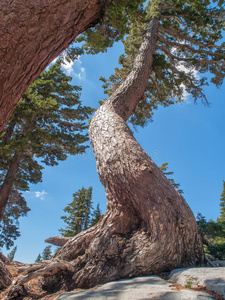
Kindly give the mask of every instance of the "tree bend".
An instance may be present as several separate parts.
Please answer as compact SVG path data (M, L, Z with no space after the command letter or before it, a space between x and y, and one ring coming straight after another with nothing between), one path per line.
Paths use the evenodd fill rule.
M89 133L96 160L99 177L105 189L108 201L105 215L95 226L79 234L65 243L53 259L52 266L46 276L46 285L51 285L52 278L60 272L57 268L52 267L57 264L57 260L71 263L71 268L65 267L70 274L70 289L80 287L86 288L109 281L127 277L154 274L184 266L192 266L203 263L204 257L202 243L194 216L186 202L137 142L126 123L127 119L143 96L148 80L149 73L151 69L156 42L158 20L151 21L139 54L135 60L133 70L128 76L125 82L96 112L90 124ZM30 276L26 277L17 282L23 284ZM36 272L36 277L43 273L41 269ZM71 270L75 270L72 275Z

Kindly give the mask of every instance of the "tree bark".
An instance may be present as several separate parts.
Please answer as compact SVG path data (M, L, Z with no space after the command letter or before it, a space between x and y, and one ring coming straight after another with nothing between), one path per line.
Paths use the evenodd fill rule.
M10 193L12 190L13 185L15 181L15 180L18 170L19 167L22 154L22 150L12 156L13 157L6 175L4 180L1 186L0 191L0 223L2 219L3 218L5 209L9 198Z
M147 86L149 73L151 69L157 40L158 20L154 19L150 23L138 55L134 63L133 69L125 81L115 92L96 112L92 119L89 130L90 137L96 160L99 177L106 191L106 195L108 199L106 213L96 225L68 240L57 253L49 266L44 280L48 289L57 280L57 287L60 288L59 279L65 261L64 275L67 279L68 289L77 288L87 288L113 280L117 280L121 278L154 274L180 267L194 266L203 263L204 258L202 242L194 216L186 202L137 142L134 137L126 122L140 100ZM14 287L9 290L8 298L15 289L34 277L31 269L17 279ZM35 270L35 276L43 275L43 269ZM52 238L47 241L57 243L57 239ZM57 266L60 260L60 271Z
M11 284L12 277L10 273L4 263L0 260L0 290L4 289L5 288Z
M124 82L115 92L98 110L92 119L89 129L90 138L96 160L99 177L106 191L106 195L108 200L106 214L93 230L80 235L64 245L56 256L63 260L77 260L77 264L83 267L73 276L74 286L88 287L111 280L115 280L120 278L158 273L182 266L192 266L202 263L204 258L202 242L194 216L186 202L169 181L162 173L136 141L131 131L125 122L133 113L137 104L142 98L148 83L149 73L151 69L157 40L158 20L154 19L150 23L132 71ZM80 249L81 240L84 245Z
M0 35L0 131L2 130L14 108L21 97L28 87L34 80L48 65L55 58L68 47L71 42L81 33L88 28L96 24L104 12L106 5L112 0L33 0L27 1L21 0L17 1L5 0L0 1L0 26L1 30Z

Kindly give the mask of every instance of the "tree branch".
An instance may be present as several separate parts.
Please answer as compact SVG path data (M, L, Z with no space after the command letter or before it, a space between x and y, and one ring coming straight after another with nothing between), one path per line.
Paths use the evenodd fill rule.
M164 52L167 56L171 58L171 60L175 60L181 62L186 62L199 61L197 62L201 65L208 64L214 65L215 64L222 64L222 66L225 66L225 61L209 60L201 59L203 60L192 58L185 58L176 56L169 51L168 48L161 46L158 45L157 48L158 49Z
M159 26L159 30L160 32L164 32L173 36L175 36L187 41L191 42L191 43L201 47L208 48L215 48L223 50L225 49L223 46L219 46L214 44L215 45L209 44L207 44L201 43L197 41L193 38L185 33L175 29L176 28L169 27L171 28L166 28L166 27L160 24Z
M151 79L157 90L160 95L161 93L161 92L157 82L154 77L150 74L149 78Z
M56 246L61 246L65 245L68 241L72 239L72 238L60 236L54 236L56 237L51 237L46 239L45 242L52 244Z
M149 74L152 66L153 60L153 54L155 53L158 27L159 19L154 19L150 21L147 30L137 56L134 62L132 70L126 78L125 80L106 102L110 106L115 110L117 114L121 116L125 121L133 114L137 105L141 100L146 89L148 84Z
M202 54L206 54L210 56L217 56L225 58L225 53L218 53L210 51L209 51L202 49L196 49L191 46L187 44L181 44L176 42L172 42L165 39L161 36L159 35L158 39L166 45L167 45L179 48L184 48L188 49L192 52Z

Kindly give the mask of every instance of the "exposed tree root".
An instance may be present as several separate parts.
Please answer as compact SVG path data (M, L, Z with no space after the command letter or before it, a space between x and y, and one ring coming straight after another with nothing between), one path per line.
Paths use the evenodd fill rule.
M12 277L10 273L3 262L0 259L0 290L5 288L9 286L11 283Z
M74 274L75 270L73 265L71 263L63 261L57 260L52 260L50 261L44 261L33 265L29 268L21 275L16 278L13 282L11 286L9 287L7 295L5 299L13 299L17 297L23 293L24 291L23 285L27 282L35 278L44 276L45 277L51 277L56 274L64 271L68 271L69 273Z
M45 242L52 244L56 246L60 246L60 247L64 245L70 240L73 238L58 236L54 236L56 237L51 237L46 239Z

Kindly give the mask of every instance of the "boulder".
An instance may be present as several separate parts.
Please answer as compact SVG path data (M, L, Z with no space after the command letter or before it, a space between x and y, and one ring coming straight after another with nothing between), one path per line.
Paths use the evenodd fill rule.
M62 294L54 299L57 300L112 300L137 300L154 299L156 298L162 300L211 300L216 298L206 293L199 292L190 290L183 290L179 291L170 283L156 276L150 276L148 277L140 277L112 282L110 282L94 289L80 292L71 292Z
M171 282L175 282L187 287L191 288L200 286L204 287L208 290L216 293L224 297L225 299L225 267L221 267L217 268L197 268L181 269L177 269L173 270L170 274L169 279Z

